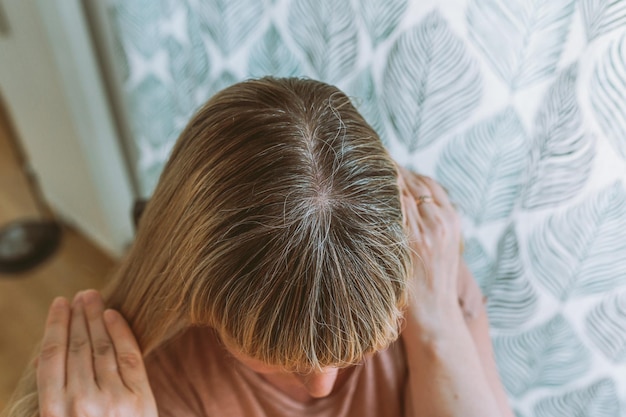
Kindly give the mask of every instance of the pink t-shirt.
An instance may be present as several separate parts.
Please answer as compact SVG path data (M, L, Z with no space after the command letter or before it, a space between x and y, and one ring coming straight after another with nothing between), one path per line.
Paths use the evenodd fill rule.
M259 417L263 416L282 417L314 416L321 417L402 417L404 392L407 376L406 364L401 342L394 343L387 350L379 352L364 360L362 364L346 370L350 375L326 397L303 403L295 400L234 359L221 345L213 330L206 328L190 328L158 349L145 360L151 386L155 395L160 417Z

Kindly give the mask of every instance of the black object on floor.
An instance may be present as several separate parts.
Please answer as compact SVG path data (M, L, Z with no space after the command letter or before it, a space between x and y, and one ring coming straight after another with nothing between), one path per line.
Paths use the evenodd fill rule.
M53 254L59 246L61 240L62 228L57 222L51 221L27 220L13 222L1 228L0 229L0 273L19 273L31 269L40 264Z
M133 208L133 219L135 230L137 230L139 223L141 217L149 200L139 199L135 200Z

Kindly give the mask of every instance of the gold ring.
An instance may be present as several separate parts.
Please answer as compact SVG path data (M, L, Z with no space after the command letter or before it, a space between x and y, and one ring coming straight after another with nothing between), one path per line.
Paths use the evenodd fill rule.
M417 204L418 206L425 203L432 203L433 201L433 200L432 196L428 195L420 195L417 200Z

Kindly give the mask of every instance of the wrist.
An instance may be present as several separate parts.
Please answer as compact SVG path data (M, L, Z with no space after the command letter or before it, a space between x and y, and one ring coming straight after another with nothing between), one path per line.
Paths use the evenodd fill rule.
M457 303L435 311L418 311L415 309L409 309L405 315L405 326L402 332L405 342L414 346L420 345L428 349L432 349L452 341L455 343L461 338L470 336L461 310Z

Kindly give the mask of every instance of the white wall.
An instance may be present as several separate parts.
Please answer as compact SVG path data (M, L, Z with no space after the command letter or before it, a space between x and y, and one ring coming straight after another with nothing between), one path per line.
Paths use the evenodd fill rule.
M133 232L130 214L134 194L92 48L80 0L0 0L8 30L0 33L0 90L18 135L47 201L61 217L77 226L104 249L117 257L132 239Z

